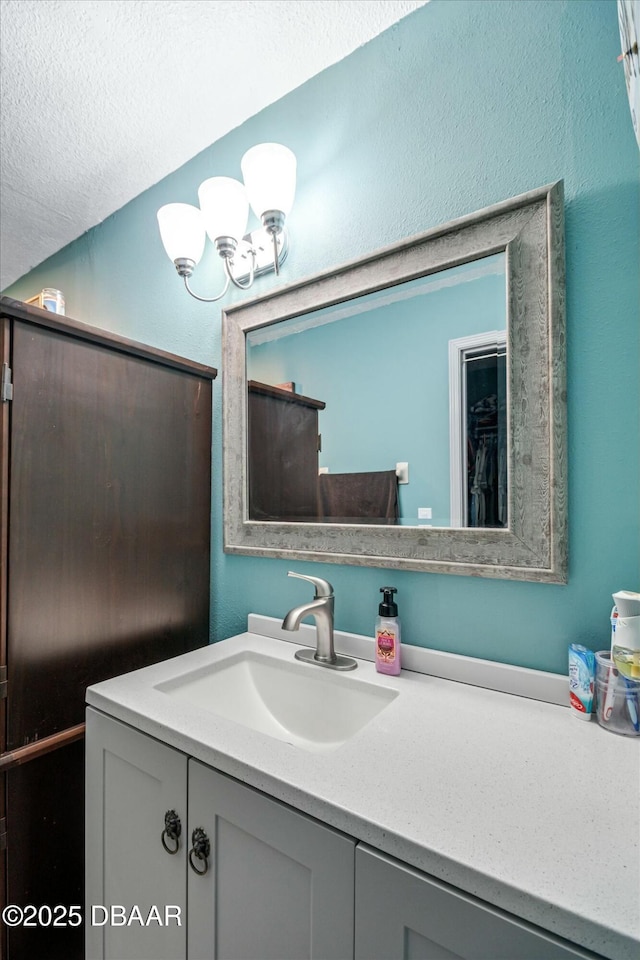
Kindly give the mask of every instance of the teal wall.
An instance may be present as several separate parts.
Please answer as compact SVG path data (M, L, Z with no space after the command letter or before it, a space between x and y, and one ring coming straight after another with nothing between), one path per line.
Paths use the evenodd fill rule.
M243 630L249 610L280 617L309 593L285 575L288 567L329 578L336 588L336 625L343 630L372 634L379 587L390 580L397 588L406 642L565 673L568 641L606 647L612 590L640 587L639 552L638 441L639 430L638 155L622 76L615 0L434 0L399 24L254 117L22 279L6 292L24 299L46 285L64 290L68 315L220 368L220 312L187 297L162 249L155 223L156 208L170 200L195 202L198 183L214 173L240 177L239 158L250 145L263 140L283 141L298 154L300 187L290 221L293 248L279 282L272 275L256 281L258 293L366 254L385 244L563 177L565 182L567 278L570 556L569 585L538 584L229 556L222 552L221 401L225 371L215 383L212 592L212 638L219 639ZM206 276L211 253L193 282L199 290L215 285Z

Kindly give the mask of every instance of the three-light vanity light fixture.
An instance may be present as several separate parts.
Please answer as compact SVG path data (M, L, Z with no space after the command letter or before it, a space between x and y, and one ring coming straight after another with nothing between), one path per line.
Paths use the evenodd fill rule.
M277 273L287 254L288 244L285 222L293 204L296 181L296 158L291 150L278 143L262 143L251 148L242 156L241 167L244 183L229 177L214 177L204 181L198 189L199 207L184 203L170 203L160 208L157 213L161 237L166 251L189 293L202 302L213 302L222 298L227 291L230 282L241 289L249 289L256 275L273 270ZM226 279L222 292L213 297L200 297L189 287L189 280L203 254L207 234L223 261ZM261 221L263 227L245 236L250 206Z

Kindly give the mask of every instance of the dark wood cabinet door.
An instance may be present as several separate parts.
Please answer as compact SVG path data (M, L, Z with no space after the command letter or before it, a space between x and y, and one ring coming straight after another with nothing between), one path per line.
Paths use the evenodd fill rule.
M8 694L7 751L83 722L85 688L90 684L208 643L211 395L210 382L179 370L50 329L15 320L13 324L11 359L14 383L10 433L8 583Z
M324 409L325 403L271 386L250 381L248 392L248 450L249 518L257 520L312 521L318 519L318 410Z
M83 788L84 776L84 702L86 686L207 643L209 638L211 438L211 383L216 370L2 297L0 323L0 358L13 372L13 396L0 404L0 667L7 674L7 698L0 697L0 903L82 905L84 846ZM0 958L44 957L82 960L82 928L27 930L0 926Z
M20 925L8 930L7 960L26 958L53 960L82 960L84 927L77 925L77 910L69 917L68 911L71 906L79 907L84 918L84 785L81 777L84 758L84 741L79 741L14 768L5 774L7 785L7 835L10 839L7 851L8 864L6 902L11 904L45 906L40 923L30 919L30 926ZM52 926L46 907L59 906L64 908L64 925ZM62 924L63 912L59 909L53 916Z

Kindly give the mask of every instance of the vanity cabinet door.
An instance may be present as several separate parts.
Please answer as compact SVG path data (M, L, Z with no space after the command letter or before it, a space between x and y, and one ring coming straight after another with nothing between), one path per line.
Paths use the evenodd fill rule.
M189 928L188 937L188 960L348 960L353 957L353 925L354 841L294 810L191 759L189 785L189 831L201 826L208 836L211 847L207 872L200 876L190 867L188 871ZM192 856L196 868L203 871L205 863Z
M356 851L356 903L355 960L506 960L595 960L593 956L484 903L361 844Z
M89 707L87 711L86 799L86 960L184 960L186 956L186 878L187 756ZM181 835L176 843L164 834L165 812L174 809L181 819ZM173 856L163 846L163 835L168 849L179 848ZM92 906L97 923L92 924ZM174 919L179 910L180 924Z

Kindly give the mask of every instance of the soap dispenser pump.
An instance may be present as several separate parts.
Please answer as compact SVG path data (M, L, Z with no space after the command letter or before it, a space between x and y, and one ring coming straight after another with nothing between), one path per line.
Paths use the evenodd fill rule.
M381 673L392 675L399 675L401 668L401 657L400 652L401 630L397 604L393 601L398 589L393 587L382 587L383 599L379 606L379 614L375 626L375 658L376 670Z

